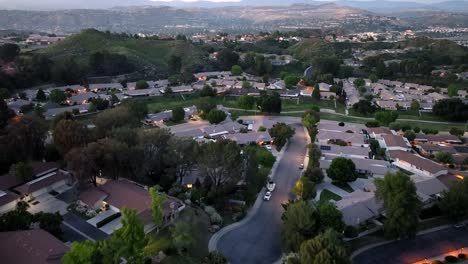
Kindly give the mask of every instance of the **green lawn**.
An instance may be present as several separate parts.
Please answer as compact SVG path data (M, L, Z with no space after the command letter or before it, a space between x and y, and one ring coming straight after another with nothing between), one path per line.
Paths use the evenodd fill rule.
M345 184L343 185L332 182L332 184L339 188L340 188L346 191L346 192L350 193L354 192L354 188L353 190L352 188L349 184Z
M338 201L342 199L341 196L338 195L326 189L325 189L321 192L320 197L320 202L324 201L335 200L333 201Z

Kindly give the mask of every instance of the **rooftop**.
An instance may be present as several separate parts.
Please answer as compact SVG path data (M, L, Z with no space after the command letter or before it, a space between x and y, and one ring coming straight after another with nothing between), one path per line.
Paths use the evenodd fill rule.
M69 249L65 244L47 232L41 229L35 230L18 231L6 232L0 232L0 239L0 258L3 263L40 264L57 264L61 263L61 260L64 255Z
M446 169L446 168L439 164L430 160L414 154L405 151L397 150L389 150L389 155L394 159L403 161L411 164L419 169L432 173L436 173Z

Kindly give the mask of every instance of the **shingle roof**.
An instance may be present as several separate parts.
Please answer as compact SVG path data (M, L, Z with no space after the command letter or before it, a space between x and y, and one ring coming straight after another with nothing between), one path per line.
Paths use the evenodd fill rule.
M24 195L32 193L43 188L51 185L62 180L67 179L67 177L63 172L59 171L57 172L53 172L40 177L33 180L14 189Z
M2 263L40 264L57 264L61 263L61 259L63 256L69 249L65 244L47 232L41 229L35 230L20 231L4 232L0 232L0 239L0 258Z
M403 138L403 137L397 135L389 134L390 135L387 134L383 135L382 136L383 140L384 140L387 147L396 147L409 148L409 147Z
M417 155L412 154L408 152L399 150L391 150L390 152L389 150L389 155L394 159L396 159L404 161L411 164L419 169L429 172L433 174L447 169L441 165L430 160Z

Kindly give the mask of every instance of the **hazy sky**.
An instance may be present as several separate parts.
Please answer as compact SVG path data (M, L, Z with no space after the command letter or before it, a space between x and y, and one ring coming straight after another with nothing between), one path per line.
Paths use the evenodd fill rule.
M46 10L69 9L74 9L79 8L83 9L104 8L108 8L118 6L138 6L151 4L155 2L166 2L181 1L189 3L193 3L199 1L220 3L224 2L228 3L241 2L246 5L251 4L253 5L258 4L264 5L265 4L276 4L287 5L293 3L303 3L321 1L334 1L332 0L270 0L195 0L0 0L0 9L12 9L35 10ZM445 0L385 0L388 1L402 1L424 3L442 2ZM377 1L379 0L372 0Z

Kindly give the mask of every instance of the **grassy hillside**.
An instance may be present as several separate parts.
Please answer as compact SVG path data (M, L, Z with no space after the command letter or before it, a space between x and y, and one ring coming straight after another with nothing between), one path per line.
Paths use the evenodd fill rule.
M322 56L329 57L335 55L335 51L331 45L318 38L309 38L311 39L306 39L288 48L288 52L298 59L308 62L311 62L314 57L318 57Z
M167 70L167 60L172 55L176 55L182 57L182 63L184 68L191 68L198 67L205 64L205 60L208 56L202 50L186 41L176 40L150 40L139 38L135 38L114 34L109 34L92 29L87 29L43 50L37 52L45 55L54 61L58 61L69 57L73 57L80 63L86 65L91 54L100 51L105 51L126 56L139 70L150 68L161 70Z

